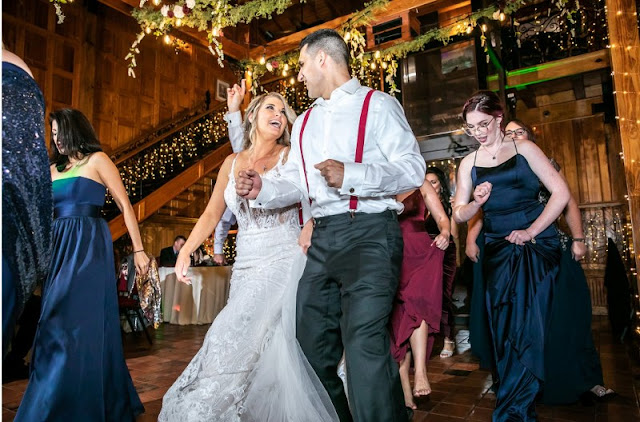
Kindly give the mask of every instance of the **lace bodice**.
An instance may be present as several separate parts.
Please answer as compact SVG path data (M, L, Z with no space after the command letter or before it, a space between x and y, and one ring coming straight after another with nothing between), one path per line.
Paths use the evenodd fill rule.
M297 230L299 229L299 214L297 205L292 205L288 207L275 209L262 209L250 208L248 200L240 197L236 194L235 187L235 169L236 157L233 161L229 177L229 181L224 193L225 201L228 207L234 214L237 220L239 236L248 230L259 230L270 229L285 226ZM280 171L285 159L283 150L276 165L261 176L266 179L274 179L280 177Z

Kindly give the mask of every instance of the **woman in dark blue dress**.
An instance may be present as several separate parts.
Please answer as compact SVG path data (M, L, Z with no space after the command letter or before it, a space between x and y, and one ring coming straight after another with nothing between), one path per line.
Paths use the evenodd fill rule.
M43 287L42 313L35 339L29 383L16 416L15 421L133 421L144 409L135 390L124 359L120 330L112 242L108 225L99 214L108 188L122 213L134 246L136 270L144 274L148 268L149 260L143 250L136 219L117 169L106 154L102 152L94 131L86 117L77 110L65 109L51 113L52 140L55 145L52 156L51 177L53 181L54 219L52 238L53 255L49 275Z
M561 253L555 222L569 200L568 186L539 148L533 142L506 140L501 128L503 108L496 94L489 91L482 91L471 97L464 106L462 114L465 130L480 142L479 150L464 158L459 167L457 191L454 206L454 217L457 222L469 221L481 207L484 215L485 243L483 269L486 282L486 301L498 382L496 409L493 414L493 421L535 421L535 399L544 381L544 342L551 297ZM540 180L552 195L545 207L538 201Z

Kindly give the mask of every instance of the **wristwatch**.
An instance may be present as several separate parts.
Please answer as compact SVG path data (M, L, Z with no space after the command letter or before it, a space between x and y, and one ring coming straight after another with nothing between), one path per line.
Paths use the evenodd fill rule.
M585 238L572 238L572 241L575 242L579 242L586 243L585 240Z

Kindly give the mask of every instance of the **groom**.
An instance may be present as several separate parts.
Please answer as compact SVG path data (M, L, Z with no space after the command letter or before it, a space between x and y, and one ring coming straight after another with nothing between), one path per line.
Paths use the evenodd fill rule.
M342 37L334 30L315 31L302 40L299 60L300 70L297 80L305 82L310 98L317 98L312 107L297 120L292 128L291 151L279 179L266 181L253 170L241 171L236 186L238 195L251 200L252 207L269 209L282 207L301 201L311 202L311 212L315 223L305 271L300 281L297 296L297 335L302 349L330 395L341 421L406 421L407 417L397 366L391 357L387 325L397 287L403 247L397 216L403 206L395 200L395 195L419 187L423 182L426 168L417 143L398 102L388 95L362 86L349 72L349 51ZM350 408L336 369L345 349Z

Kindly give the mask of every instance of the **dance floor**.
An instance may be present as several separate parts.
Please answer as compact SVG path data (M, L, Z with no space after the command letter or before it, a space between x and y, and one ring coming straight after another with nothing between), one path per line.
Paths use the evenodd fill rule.
M434 355L429 365L429 377L433 391L429 397L417 400L418 408L413 418L413 422L433 422L490 421L495 402L495 396L489 389L492 380L489 372L481 370L468 350L445 360ZM165 324L156 331L154 345L150 348L143 337L129 334L124 338L127 361L135 385L147 411L137 421L156 421L162 402L162 396L184 368L199 348L209 326L182 326ZM578 404L567 406L538 406L539 421L618 422L640 421L640 413L638 405L638 391L640 387L640 366L628 357L625 346L614 342L610 334L606 317L594 317L594 338L600 354L606 385L620 394L609 401L589 406ZM2 391L3 421L12 421L28 381L23 380L4 384ZM464 351L464 330L457 337ZM435 351L439 351L441 345L436 344Z

